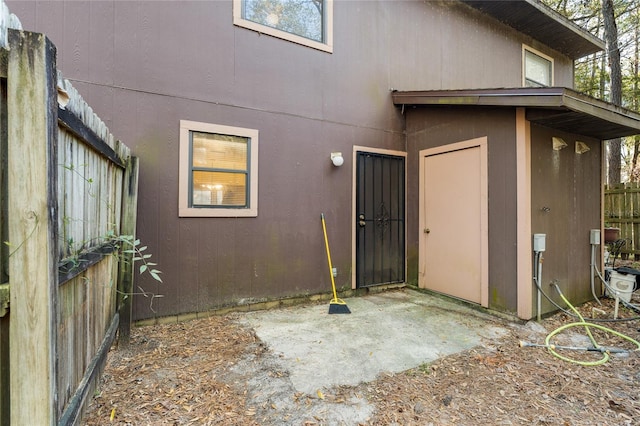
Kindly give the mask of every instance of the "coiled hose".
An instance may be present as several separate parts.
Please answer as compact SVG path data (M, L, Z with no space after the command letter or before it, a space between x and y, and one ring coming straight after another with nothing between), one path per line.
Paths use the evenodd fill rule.
M545 345L551 354L562 360L573 363L586 366L594 366L603 364L609 361L610 357L610 350L600 347L597 343L591 332L590 328L595 328L618 337L637 346L633 351L640 351L640 342L628 336L611 329L598 324L586 322L579 312L566 298L556 283L553 283L561 298L566 305L577 315L580 320L579 322L570 323L560 327L548 334L545 340ZM573 359L560 354L555 350L556 346L550 343L552 338L563 331L576 326L584 327L587 334L593 345L593 350L602 353L602 358L595 361L585 361Z

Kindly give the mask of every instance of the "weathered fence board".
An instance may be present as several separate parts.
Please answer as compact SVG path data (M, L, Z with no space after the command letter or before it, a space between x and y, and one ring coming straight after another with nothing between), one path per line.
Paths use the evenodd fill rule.
M118 329L128 339L131 305L126 305L124 321L120 323L118 289L125 276L127 292L132 290L132 266L123 267L119 236L125 231L135 235L137 184L137 162L125 145L117 141L72 86L56 72L56 47L42 34L6 29L6 6L0 1L0 241L10 241L10 246L0 245L0 424L78 424L85 401L92 391ZM133 255L125 253L131 263Z
M640 260L640 185L636 182L605 185L604 210L604 214L605 228L620 228L620 238L626 241L621 251L622 258L626 258L632 254L636 260Z
M132 297L127 296L133 294L133 280L134 276L133 259L133 254L127 254L121 263L119 281L121 284L120 288L121 292L119 297L121 324L119 331L122 343L125 347L129 344L130 332L130 326L132 314ZM126 190L123 194L123 200L125 201L122 212L122 227L121 232L130 235L136 235L137 195L139 168L139 163L137 157L131 157L127 165L125 177L125 186Z
M9 240L14 247L9 263L10 288L10 364L11 368L10 383L11 419L12 424L53 424L57 422L56 358L57 338L57 255L58 251L57 204L57 117L55 113L57 98L55 71L55 47L41 34L9 30L9 53L7 91L8 105L8 200ZM26 401L41 401L37 405Z
M10 423L9 369L9 320L8 305L9 301L8 266L9 247L4 242L8 240L8 226L7 161L7 132L6 83L6 53L5 49L0 49L0 86L0 425L6 425Z
M8 240L8 221L7 217L8 197L6 188L7 184L7 126L6 87L6 78L0 79L0 174L0 284L8 283L8 259L9 247L3 242ZM6 74L6 69L4 69L2 74ZM5 56L4 50L1 55Z
M116 309L116 296L114 284L108 280L117 274L118 258L114 256L106 256L96 265L61 286L59 292L59 303L60 307L58 329L60 345L58 355L61 361L59 365L58 389L60 393L58 409L65 421L58 423L67 424L67 420L76 421L81 407L90 391L90 381L97 373L96 369L101 365L100 359L104 359L115 334L115 329L110 329L118 326L118 317L112 316ZM100 330L106 333L107 340L102 333L96 333L92 330ZM106 339L109 343L104 347Z

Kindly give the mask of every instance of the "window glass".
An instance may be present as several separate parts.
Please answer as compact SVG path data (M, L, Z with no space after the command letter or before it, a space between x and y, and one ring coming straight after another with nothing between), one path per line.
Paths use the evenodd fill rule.
M180 152L180 216L257 216L257 160L258 134L256 130L185 121L181 121Z
M525 86L530 87L543 87L552 85L553 65L552 61L525 48L524 57Z
M192 206L224 206L245 207L247 204L247 174L239 174L215 172L193 171L193 183Z
M199 132L191 132L192 138L192 170L191 179L193 191L190 206L226 206L245 207L247 203L247 179L249 167L247 154L249 139L230 135L211 134Z
M332 52L333 46L332 28L333 0L233 0L233 16L235 25L307 46L328 52Z
M323 0L243 0L243 18L263 25L320 42L324 42L323 31Z

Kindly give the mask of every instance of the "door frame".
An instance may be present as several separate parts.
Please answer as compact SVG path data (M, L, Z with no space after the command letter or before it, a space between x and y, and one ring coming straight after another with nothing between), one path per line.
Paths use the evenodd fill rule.
M406 218L407 206L407 198L406 194L407 182L407 162L406 164L407 153L403 151L376 148L354 145L352 159L352 211L351 215L352 243L352 259L351 278L352 290L356 289L356 269L357 255L356 250L357 228L355 219L357 215L356 207L357 193L357 153L368 153L388 155L392 156L403 157L405 162L404 179L404 188L405 192L404 203L405 218L404 225L404 249L405 253L404 264L404 274L406 283L407 269L407 258L406 254L407 250L407 222Z
M425 257L426 243L424 229L426 229L426 218L425 212L426 206L424 182L425 178L425 158L429 156L478 147L480 148L480 197L481 201L480 216L481 275L480 282L481 300L480 305L489 308L489 265L488 253L489 249L488 238L488 137L481 137L419 151L419 224L418 233L419 247L418 286L426 289L426 261Z

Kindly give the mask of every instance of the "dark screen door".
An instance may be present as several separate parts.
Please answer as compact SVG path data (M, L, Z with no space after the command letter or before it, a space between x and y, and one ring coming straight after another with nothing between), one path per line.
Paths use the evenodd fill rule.
M356 284L358 288L393 283L405 282L405 157L363 152L358 152L356 168Z

